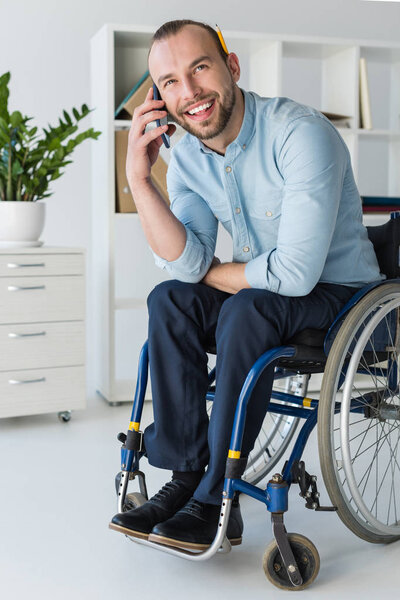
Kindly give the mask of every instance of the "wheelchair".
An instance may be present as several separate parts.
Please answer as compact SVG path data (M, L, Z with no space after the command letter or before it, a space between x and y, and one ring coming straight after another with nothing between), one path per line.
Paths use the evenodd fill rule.
M271 516L274 539L264 552L263 563L265 574L272 584L284 590L300 590L310 585L318 575L320 560L314 544L303 535L287 533L284 523L284 514L288 509L288 492L291 485L298 485L307 509L318 511L335 511L347 527L362 539L374 543L387 543L400 539L400 388L399 384L400 322L400 212L395 212L386 224L366 228L386 280L372 283L359 290L341 310L328 331L304 330L283 346L269 350L259 357L249 372L238 399L227 460L219 523L214 541L206 550L199 552L165 546L131 537L133 541L191 560L205 560L219 552L230 552L231 546L225 535L234 494L246 494L265 504ZM115 476L119 513L145 503L148 498L144 473L139 470L139 461L143 453L143 433L139 430L148 374L147 341L141 350L136 390L128 432L117 435L121 444L121 471ZM272 363L275 367L274 385L267 414L254 448L247 460L240 457L248 401L262 371ZM317 424L318 446L322 476L332 506L321 506L316 477L308 473L301 458L309 436ZM319 399L307 397L310 376L323 373ZM255 485L270 474L293 440L292 450L280 473L274 473L264 487ZM214 395L215 368L209 374L207 400L211 405ZM129 481L138 479L140 492L128 492ZM305 421L295 440L295 433L301 420Z

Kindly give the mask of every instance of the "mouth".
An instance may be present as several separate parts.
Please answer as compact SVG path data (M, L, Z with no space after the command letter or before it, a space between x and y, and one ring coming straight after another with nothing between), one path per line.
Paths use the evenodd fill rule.
M190 120L197 121L203 121L209 118L214 110L215 106L215 98L209 101L199 105L189 110L184 113Z

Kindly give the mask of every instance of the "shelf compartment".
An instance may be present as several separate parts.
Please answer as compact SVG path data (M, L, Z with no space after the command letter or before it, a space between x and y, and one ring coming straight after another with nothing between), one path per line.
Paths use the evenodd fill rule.
M373 129L389 130L395 132L400 132L400 49L393 48L379 47L361 46L360 51L360 57L366 58L368 83L371 107L372 123Z
M156 285L168 278L168 274L155 265L154 257L147 242L137 214L118 214L114 220L115 250L114 268L115 278L115 298L119 299L115 307L118 308L123 301L141 300L145 303L147 296Z
M355 128L358 117L356 76L357 78L358 50L356 46L321 43L284 42L282 46L282 95L321 111L332 112L349 116L351 126Z
M358 142L358 154L359 158L358 177L358 187L361 196L400 196L400 178L398 165L400 161L400 140L384 136L360 136Z

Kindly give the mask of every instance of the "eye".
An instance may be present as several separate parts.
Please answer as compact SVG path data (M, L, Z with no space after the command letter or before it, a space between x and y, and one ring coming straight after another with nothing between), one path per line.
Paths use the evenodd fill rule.
M197 66L196 65L195 72L199 70L202 70L208 66L204 64L202 64Z
M176 80L173 79L169 79L171 80L166 81L164 85L164 87L166 87L170 84Z

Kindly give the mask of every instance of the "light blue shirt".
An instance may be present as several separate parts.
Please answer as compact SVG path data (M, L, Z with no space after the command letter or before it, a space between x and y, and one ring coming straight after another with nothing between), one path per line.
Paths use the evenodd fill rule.
M358 287L382 278L373 248L362 222L361 200L353 175L349 151L338 131L327 118L315 109L283 97L263 98L252 92L243 92L245 103L244 119L238 136L226 149L225 157L212 151L194 136L186 134L173 149L167 175L167 183L172 212L185 226L187 237L183 253L175 261L168 261L155 255L156 263L174 278L186 282L199 282L207 273L214 255L219 220L233 238L233 262L246 263L245 274L250 286L289 296L303 296L308 294L319 281Z

